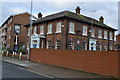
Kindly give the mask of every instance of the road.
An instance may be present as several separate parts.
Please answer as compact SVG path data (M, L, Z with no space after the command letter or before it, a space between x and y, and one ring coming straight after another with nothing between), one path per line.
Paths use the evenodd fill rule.
M39 80L43 79L43 80L48 78L48 77L38 74L31 72L25 69L15 65L9 63L3 62L2 63L2 78L17 78L15 79L20 78L23 80L22 78L30 78L28 79L32 78L39 78ZM32 80L34 79L30 79ZM50 78L49 77L49 79L50 79Z

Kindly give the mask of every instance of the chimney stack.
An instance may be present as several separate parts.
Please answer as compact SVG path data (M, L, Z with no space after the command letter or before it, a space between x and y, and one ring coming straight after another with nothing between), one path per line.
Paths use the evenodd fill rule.
M104 19L102 15L99 19L100 22L103 23L104 23Z
M80 10L81 10L79 7L79 6L74 10L76 10L76 14L80 14Z
M42 15L39 11L38 18L42 18Z

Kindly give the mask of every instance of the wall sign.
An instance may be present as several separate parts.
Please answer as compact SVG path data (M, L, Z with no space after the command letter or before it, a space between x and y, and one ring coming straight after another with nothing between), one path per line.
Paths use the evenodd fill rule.
M15 33L17 34L21 33L20 32L21 25L19 24L15 24L14 27Z

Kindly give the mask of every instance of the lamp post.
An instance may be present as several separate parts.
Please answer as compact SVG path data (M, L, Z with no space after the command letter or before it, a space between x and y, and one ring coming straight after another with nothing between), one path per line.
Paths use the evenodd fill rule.
M33 3L32 5L32 0L31 1L31 9L30 14L31 12L30 17L30 31L29 42L28 55L27 61L28 60L30 59L30 50L31 44L31 40L32 28L32 22L33 24L32 17L32 7Z

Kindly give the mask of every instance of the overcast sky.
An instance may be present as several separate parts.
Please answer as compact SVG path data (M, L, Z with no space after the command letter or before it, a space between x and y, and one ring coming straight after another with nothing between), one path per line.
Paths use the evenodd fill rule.
M44 16L52 14L66 10L68 10L74 12L75 12L75 8L78 6L80 6L81 10L81 14L84 15L89 16L87 17L92 17L98 20L100 16L103 16L105 18L105 22L104 23L112 27L113 28L118 29L118 2L64 2L58 1L60 2L33 2L33 16L34 14L37 18L37 15L40 11L43 15ZM2 13L0 13L1 16L2 14L2 20L0 21L0 25L11 15L20 13L25 12L29 12L30 14L30 2L3 2L2 5ZM94 11L96 12L93 12Z

